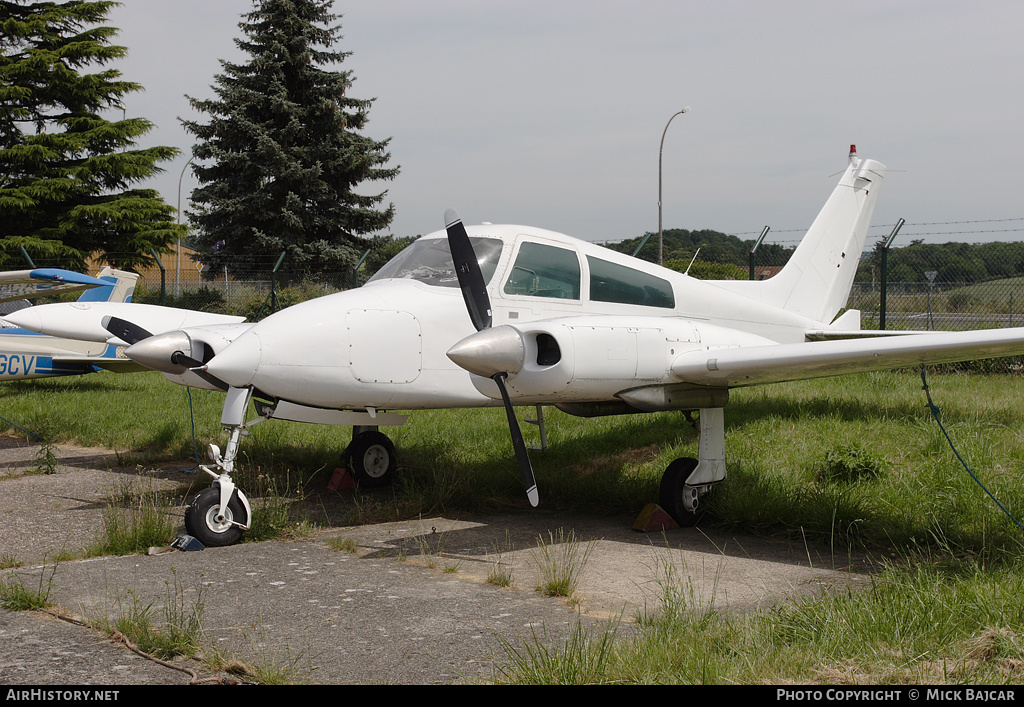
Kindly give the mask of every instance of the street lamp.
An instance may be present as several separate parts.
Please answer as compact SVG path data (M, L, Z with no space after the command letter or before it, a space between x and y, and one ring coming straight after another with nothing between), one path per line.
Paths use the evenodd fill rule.
M664 129L659 150L659 187L658 200L659 222L659 252L658 263L662 265L663 259L663 241L662 218L662 154L665 136L669 126L675 117L689 111L691 107L685 107L670 118Z

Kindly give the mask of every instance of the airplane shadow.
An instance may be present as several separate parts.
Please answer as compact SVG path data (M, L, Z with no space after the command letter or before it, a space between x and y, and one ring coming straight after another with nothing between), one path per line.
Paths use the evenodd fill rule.
M645 550L696 555L712 561L716 558L732 558L758 562L820 568L860 573L870 571L874 565L866 553L837 552L826 547L812 547L784 540L732 533L712 528L681 528L649 533L636 531L619 519L583 514L532 511L528 513L464 516L452 514L399 524L409 532L392 534L384 541L371 530L345 529L344 533L373 539L370 547L363 546L359 556L369 558L399 558L413 556L460 559L492 563L511 553L534 555L543 547L557 554L562 546L573 544L583 547L598 542L613 554L625 553L640 557Z

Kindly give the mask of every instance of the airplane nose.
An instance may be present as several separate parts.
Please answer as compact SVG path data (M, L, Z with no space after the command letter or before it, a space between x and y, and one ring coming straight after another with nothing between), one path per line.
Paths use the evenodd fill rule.
M39 331L42 327L42 320L38 312L34 311L35 307L29 307L3 316L3 319L16 326L32 331Z
M207 371L213 376L233 387L244 387L250 385L261 362L262 354L262 345L259 337L254 331L247 331L210 360L206 365Z

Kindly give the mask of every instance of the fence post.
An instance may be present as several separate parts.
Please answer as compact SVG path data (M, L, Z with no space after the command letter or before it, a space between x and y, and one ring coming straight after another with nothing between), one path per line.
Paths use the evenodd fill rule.
M36 266L32 260L24 246L19 246L21 252L23 256L26 260L31 268L36 269Z
M753 281L755 278L754 274L755 270L755 254L757 249L769 231L771 229L766 225L749 253L749 280Z
M632 254L632 257L638 257L639 253L646 244L653 234L648 232L637 247Z
M368 249L362 256L355 266L352 271L352 288L354 289L358 287L358 270L369 255L373 249Z
M154 248L150 250L160 270L161 274L161 305L166 307L166 278L165 269Z
M886 240L883 246L881 269L881 284L880 301L879 324L880 331L886 329L887 284L887 262L889 250L897 234L905 222L903 218L900 218L890 235Z
M286 251L282 251L272 271L272 289L271 291L273 311L278 311L279 307L279 302L276 290L276 273L285 257Z

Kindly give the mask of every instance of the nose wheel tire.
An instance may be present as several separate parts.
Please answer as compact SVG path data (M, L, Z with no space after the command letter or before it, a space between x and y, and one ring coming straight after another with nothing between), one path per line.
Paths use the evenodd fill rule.
M350 471L360 488L377 488L387 486L392 482L397 464L394 445L386 435L376 431L366 431L355 436L346 451Z
M659 491L659 505L682 527L691 527L697 524L704 512L705 508L703 504L698 504L695 511L688 510L684 502L684 494L688 495L696 501L700 500L700 496L695 488L686 485L686 481L697 467L698 459L686 457L677 459L670 463L663 475Z
M220 490L216 485L201 491L192 498L185 512L185 524L186 532L207 547L218 547L231 545L240 541L243 531L235 522L249 525L245 509L238 497L237 491L232 494L222 517L219 513Z

